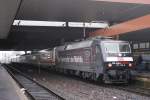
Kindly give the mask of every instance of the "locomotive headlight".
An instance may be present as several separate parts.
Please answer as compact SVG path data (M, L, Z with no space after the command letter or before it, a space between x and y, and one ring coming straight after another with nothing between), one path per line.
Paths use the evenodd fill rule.
M123 54L118 54L119 57L123 56L121 55Z
M129 63L129 67L132 67L132 63Z
M111 62L110 64L109 62L108 67L111 68L112 66Z

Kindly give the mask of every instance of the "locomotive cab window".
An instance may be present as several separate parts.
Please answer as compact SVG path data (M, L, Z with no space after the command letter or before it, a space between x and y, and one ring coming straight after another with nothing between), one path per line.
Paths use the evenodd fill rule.
M104 43L104 47L106 52L109 53L130 53L131 52L130 47L131 46L127 43L114 43L108 42L110 43Z
M125 43L121 44L119 44L119 50L120 52L129 53L130 52L130 48L129 44Z

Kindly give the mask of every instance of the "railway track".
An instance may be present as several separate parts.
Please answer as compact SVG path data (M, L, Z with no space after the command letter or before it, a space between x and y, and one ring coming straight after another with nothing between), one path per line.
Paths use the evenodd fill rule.
M140 87L136 86L119 86L121 85L117 86L112 86L104 85L104 86L109 88L113 88L125 91L138 94L144 96L150 97L150 89Z
M5 67L10 74L16 81L21 88L23 89L21 89L25 94L26 92L26 96L30 99L28 100L65 100L64 98L60 96L48 89L36 82L29 77L13 67L7 65L6 67Z
M97 82L89 80L84 80L78 77L71 76L65 75L64 76L71 79L73 79L78 80L92 85L93 84L99 87L103 87L107 89L108 88L114 90L119 90L128 92L129 95L131 93L132 94L130 97L130 95L126 96L126 98L129 98L126 100L138 100L140 99L135 99L132 95L135 94L138 95L146 97L148 97L149 99L150 95L150 89L142 88L143 87L133 86L136 84L113 84L109 85L102 83ZM59 74L61 75L59 76L63 76L63 74L58 73ZM48 73L51 73L56 74L56 73L50 72ZM83 92L81 93L85 93L87 92ZM146 99L142 99L140 100L144 100ZM88 84L87 87L88 89ZM105 100L104 98L103 100ZM124 100L123 98L122 100ZM86 84L85 85L86 87Z
M124 94L122 93L126 93L129 95L124 95L124 98L133 98L129 100L136 100L134 99L139 97L136 97L137 95L147 97L149 98L150 96L150 90L148 89L135 86L134 85L136 84L122 85L123 84L119 85L108 85L97 82L90 81L86 80L84 80L78 77L70 76L58 73L57 74L53 72L51 72L48 70L44 70L46 69L42 70L41 71L41 75L43 75L45 72L46 77L45 75L44 78L49 78L46 76L48 76L52 74L54 74L64 77L71 78L67 80L73 80L71 79L84 82L84 86L86 86L88 87L84 90L88 90L86 89L89 88L94 85L99 88L101 89L102 86L107 92L108 89L112 90L116 90L114 91L115 93L118 90L125 91L127 92L120 92L120 95ZM32 77L36 78L37 79L42 80L42 78L43 77L39 78L38 77L31 74L31 72L28 73L28 72L28 71L24 73L27 73ZM87 91L85 91L83 92L81 88L81 94L85 92L85 94L86 92L88 96L89 95ZM95 91L99 91L99 92L95 92L99 94L100 91L99 89ZM38 70L37 70L33 73L38 73ZM61 83L61 87L62 86L65 84ZM139 100L146 100L144 99L136 99ZM77 95L80 94L79 90ZM40 84L44 84L42 81ZM136 94L136 96L133 96L133 94ZM20 69L20 70L24 71L21 69ZM111 94L114 95L114 93ZM52 73L50 74L47 73ZM72 90L75 91L77 90ZM132 95L129 94L131 93ZM106 99L101 99L104 100ZM18 68L20 68L19 66ZM68 84L69 86L69 83Z
M83 81L88 83L97 85L98 86L102 86L108 88L112 88L125 91L137 94L144 96L150 97L150 88L146 88L142 87L136 85L134 81L134 83L124 84L105 84L101 82L97 82L92 80L86 80L81 78L77 78L79 77L68 75L70 76L59 73L57 74L63 75L66 77L72 78L78 80Z
M137 94L144 96L150 97L150 88L146 88L138 86L134 83L124 84L105 84L101 82L97 82L92 80L86 80L81 78L77 78L79 77L69 75L68 77L68 75L63 75L66 77L72 78L78 80L83 81L87 83L94 84L98 86L100 86L108 88L112 88L125 91ZM64 74L59 73L58 74L62 75Z
M91 81L87 80L83 81L86 82L87 82L91 84L95 84L95 85L104 87L112 89L110 88L112 88L125 91L137 94L143 96L145 96L150 97L150 89L148 88L141 87L136 85L137 84L132 83L126 84L107 84L96 82Z

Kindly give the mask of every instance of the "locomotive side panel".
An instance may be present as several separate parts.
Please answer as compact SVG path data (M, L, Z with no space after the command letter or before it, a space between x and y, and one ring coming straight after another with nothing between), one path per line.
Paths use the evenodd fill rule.
M86 48L82 48L71 50L59 51L58 54L59 58L59 62L58 67L61 68L75 70L88 72L92 72L96 69L92 66L90 65L93 63L92 56L92 48L90 47Z

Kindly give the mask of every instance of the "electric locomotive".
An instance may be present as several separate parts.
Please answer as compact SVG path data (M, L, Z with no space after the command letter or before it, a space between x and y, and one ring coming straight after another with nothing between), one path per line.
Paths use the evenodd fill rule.
M81 76L84 78L90 78L94 80L102 79L105 83L127 83L129 79L130 81L131 75L131 70L133 66L133 59L131 55L131 50L129 42L116 40L109 39L105 37L95 37L97 38L92 38L82 41L61 46L56 47L56 57L57 63L55 67L55 68L60 70L63 72L68 72L76 75Z

